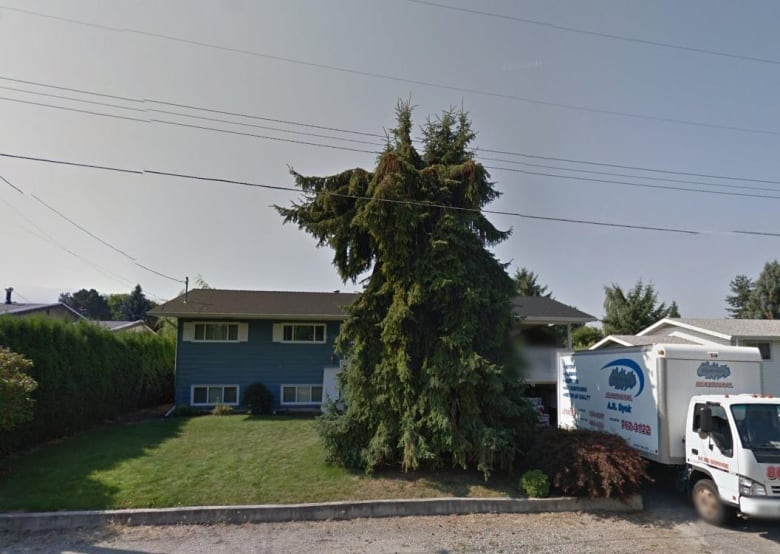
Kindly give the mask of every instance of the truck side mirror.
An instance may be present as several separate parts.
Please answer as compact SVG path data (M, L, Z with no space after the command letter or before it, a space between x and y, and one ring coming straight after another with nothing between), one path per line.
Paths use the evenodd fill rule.
M708 434L712 432L713 423L712 418L712 410L710 406L705 405L701 409L700 413L700 417L699 432L704 434Z

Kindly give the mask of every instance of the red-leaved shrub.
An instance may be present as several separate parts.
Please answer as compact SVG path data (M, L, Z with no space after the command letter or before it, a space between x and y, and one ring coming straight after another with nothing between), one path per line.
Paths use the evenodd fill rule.
M581 497L609 497L624 498L639 492L643 482L650 479L646 472L646 461L620 437L611 433L583 430L571 430L548 428L537 434L525 459L525 464L542 470L550 477L552 485L564 494Z

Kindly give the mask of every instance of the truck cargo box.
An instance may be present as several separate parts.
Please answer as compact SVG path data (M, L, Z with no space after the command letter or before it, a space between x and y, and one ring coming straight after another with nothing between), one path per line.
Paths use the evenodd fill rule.
M614 348L559 355L558 402L558 427L602 430L620 435L646 458L665 464L685 464L684 440L686 412L691 396L703 394L762 393L762 369L760 352L754 347L709 346L671 344L657 344L638 347Z

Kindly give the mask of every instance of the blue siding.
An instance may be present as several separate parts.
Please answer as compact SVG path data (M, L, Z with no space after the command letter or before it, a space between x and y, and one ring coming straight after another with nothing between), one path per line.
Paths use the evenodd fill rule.
M256 382L262 382L272 392L275 409L318 408L320 403L308 405L281 405L281 384L323 384L323 368L338 366L338 357L334 355L334 342L339 330L339 322L327 322L327 341L323 344L292 344L272 342L273 320L240 321L249 325L247 342L229 343L201 343L182 340L184 320L179 320L178 327L176 370L176 389L175 400L177 405L189 405L191 401L191 385L239 385L239 400L242 404L245 387ZM284 320L286 324L295 320Z

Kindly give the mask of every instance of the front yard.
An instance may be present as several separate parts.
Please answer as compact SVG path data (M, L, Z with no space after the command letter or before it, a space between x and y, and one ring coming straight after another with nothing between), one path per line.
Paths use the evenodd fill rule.
M262 418L236 415L223 417L207 416L188 419L177 418L105 427L43 447L33 452L0 462L0 467L10 468L10 477L0 479L0 511L29 510L97 509L283 503L453 496L508 496L514 494L513 479L492 479L487 485L479 474L456 471L410 475L396 471L367 476L325 464L312 419Z

